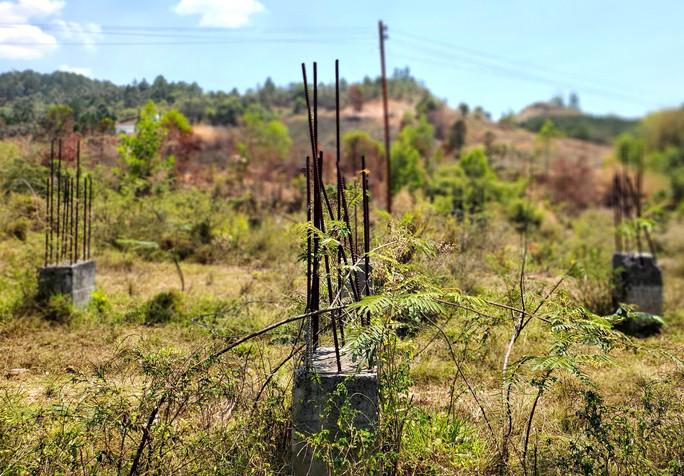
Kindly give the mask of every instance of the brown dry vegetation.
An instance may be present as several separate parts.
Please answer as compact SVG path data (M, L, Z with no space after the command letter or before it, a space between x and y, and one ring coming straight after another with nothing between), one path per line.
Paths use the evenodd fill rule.
M62 323L47 321L51 306L35 302L35 272L42 259L42 199L27 191L5 193L0 206L0 345L0 459L8 474L127 473L160 394L170 388L180 396L161 411L140 474L288 474L290 384L296 360L283 365L255 407L256 394L269 374L290 351L298 331L294 324L245 344L208 363L203 372L187 375L188 364L258 329L303 311L305 281L301 253L303 211L283 205L296 202L299 160L307 151L305 115L285 116L294 144L291 158L280 164L258 163L242 182L231 167L240 130L196 126L188 154L178 162L178 188L140 200L117 193L111 168L116 162L116 141L89 141L84 161L106 193L96 202L97 294L89 308L64 313ZM394 473L400 474L681 474L684 469L684 366L684 221L673 212L653 230L665 279L665 327L659 335L635 341L603 329L614 345L605 359L600 349L583 341L573 352L602 358L582 360L578 374L559 367L539 401L531 432L530 453L523 464L520 453L530 410L537 394L538 371L526 370L511 388L509 454L502 465L500 453L507 423L502 367L515 313L483 300L518 308L522 299L529 309L541 302L560 277L566 277L541 310L517 341L511 358L549 355L549 346L559 335L546 322L553 318L570 327L583 319L583 308L600 313L610 306L610 257L614 243L611 214L601 203L614 168L609 148L571 139L557 139L552 148L554 162L548 177L537 177L529 193L542 219L527 235L523 296L519 296L522 241L505 203L491 203L482 216L461 220L439 211L419 192L404 190L397 195L395 218L373 210L375 245L393 243L376 267L388 296L439 290L446 295L467 297L476 310L447 308L437 313L391 315L395 325L406 326L405 336L386 344L387 385L398 400L384 403L383 432L394 423L405 425L397 440L381 434L381 448L349 438L366 459L344 462L348 474ZM525 177L526 163L539 165L534 134L469 116L467 146L484 144L486 132L494 133L492 164L502 177ZM360 114L344 110L345 128L359 128L379 139L378 102L368 102ZM287 182L286 197L271 206L241 202L244 193L270 194L269 183ZM167 322L149 320L149 303L171 291L174 306ZM160 242L155 252L130 251L116 243L119 238ZM23 140L13 144L28 163L34 161L41 144ZM664 177L652 172L645 181L648 195L663 189ZM191 231L208 222L211 239L200 240ZM181 265L184 288L170 252L183 250ZM329 132L334 118L329 112L320 115L321 129ZM579 181L571 173L578 160L588 165ZM334 135L321 135L321 148L333 151ZM398 130L403 112L397 102L392 122ZM483 416L483 408L494 429L492 435ZM25 234L12 232L26 221Z

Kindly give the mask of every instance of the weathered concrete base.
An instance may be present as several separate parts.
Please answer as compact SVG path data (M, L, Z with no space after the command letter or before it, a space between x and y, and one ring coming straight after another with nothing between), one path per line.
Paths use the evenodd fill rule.
M305 437L324 429L329 431L332 438L339 433L337 422L340 415L340 408L349 409L353 415L351 423L355 428L373 428L378 422L378 378L376 369L357 369L357 364L351 362L351 359L343 354L341 360L342 372L337 371L334 347L321 347L314 353L311 371L301 367L295 371L292 414L293 422L292 447L292 462L293 474L297 476L303 475L316 476L329 474L329 467L306 445ZM344 391L337 391L340 384L344 387Z
M41 301L46 301L52 296L58 294L62 294L70 298L74 306L84 306L90 301L92 293L95 288L95 282L96 268L95 261L90 260L76 263L72 265L60 265L44 267L39 269L38 290L38 296Z
M616 252L613 256L612 265L615 279L613 297L615 305L622 303L634 305L640 311L658 315L662 315L663 309L662 284L662 274L660 269L657 265L654 257L648 253L636 253Z

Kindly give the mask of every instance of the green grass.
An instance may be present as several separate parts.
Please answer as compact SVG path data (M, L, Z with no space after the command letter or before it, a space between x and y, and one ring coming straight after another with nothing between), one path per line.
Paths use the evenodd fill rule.
M299 361L289 361L277 372L255 406L256 395L271 371L288 355L300 328L294 323L250 341L214 360L210 355L230 342L284 318L303 312L306 265L299 261L302 213L276 215L264 210L252 214L215 201L208 190L189 188L136 201L109 188L96 213L97 292L88 308L69 310L55 303L47 307L34 301L36 270L41 264L40 200L22 190L0 195L0 219L3 225L25 219L31 224L23 235L0 233L0 465L7 474L80 473L114 474L129 471L148 418L165 394L143 461L142 474L287 474L292 374ZM502 398L502 365L511 333L512 312L483 300L519 307L520 237L501 206L492 206L481 220L463 224L438 212L418 197L411 214L394 220L374 211L374 243L390 243L373 265L389 306L375 317L374 326L409 322L412 330L404 337L383 340L379 353L383 386L381 426L372 434L350 434L346 444L364 457L334 462L352 474L388 473L409 474L492 474L502 469L496 453L508 419ZM681 414L684 397L684 353L683 248L676 239L684 226L675 216L655 231L665 278L666 326L660 335L637 341L619 341L604 359L603 350L587 341L568 345L568 353L580 361L577 375L559 367L540 399L532 427L528 463L536 455L538 474L602 474L607 466L609 474L681 474L684 452ZM577 264L539 313L546 319L555 319L570 330L553 332L544 320L533 319L515 344L510 362L550 355L550 346L579 335L580 307L599 312L606 306L612 238L609 210L597 208L571 218L559 216L545 203L542 226L529 233L524 288L526 309L533 309L573 263ZM524 365L512 387L509 472L523 474L520 458L527 420L538 389L539 370ZM430 293L462 298L468 309L440 308L430 301ZM118 245L117 238L161 243L154 252ZM185 290L169 250L188 250L179 255ZM321 448L335 455L335 442L320 441ZM200 223L209 223L210 233L196 233ZM600 339L616 338L606 330ZM444 334L428 323L433 318Z

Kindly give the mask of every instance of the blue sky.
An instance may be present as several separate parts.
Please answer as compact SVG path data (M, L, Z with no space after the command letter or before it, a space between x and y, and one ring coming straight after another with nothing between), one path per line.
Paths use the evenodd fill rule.
M333 59L340 58L342 76L352 81L379 74L377 22L380 18L388 25L387 58L388 71L409 66L412 73L452 106L464 101L472 106L481 105L495 116L517 110L534 101L577 91L583 109L593 113L611 113L634 117L659 108L684 104L682 48L684 44L684 2L678 0L635 1L631 0L511 0L395 1L175 0L0 0L0 71L32 69L46 73L58 69L80 71L94 78L108 79L120 84L143 78L150 80L160 73L170 80L195 81L208 90L254 87L270 76L278 85L300 80L300 61L319 61L321 80L333 80Z

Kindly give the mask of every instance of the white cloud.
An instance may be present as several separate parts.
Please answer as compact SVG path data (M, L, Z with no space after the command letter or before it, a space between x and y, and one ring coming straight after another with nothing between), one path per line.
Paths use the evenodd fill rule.
M265 7L259 0L181 0L175 7L175 12L180 15L201 15L200 22L200 26L212 27L237 28L248 24L251 15L266 11Z
M26 59L28 60L40 58L57 47L57 39L53 36L47 33L35 26L24 24L18 24L5 28L0 28L0 58L13 59Z
M58 47L59 43L58 39L81 44L88 49L94 49L96 42L101 36L101 29L99 25L92 23L83 23L60 20L54 21L44 26L32 24L35 20L42 20L59 14L65 6L65 0L13 0L9 1L0 1L0 18L3 24L0 28L0 58L20 60L31 60L40 58Z
M78 67L66 65L62 65L57 69L64 72L69 72L82 75L88 77L92 77L92 72L91 68L85 67Z
M0 2L0 18L2 18L4 23L24 23L30 18L43 18L57 13L64 7L65 3L63 0L19 0L17 1L6 1Z
M96 41L101 38L101 27L94 23L81 23L70 21L58 20L54 22L60 32L60 37L68 42L70 41L81 44L88 49L94 50L95 48Z
M15 59L38 59L57 47L57 39L39 27L27 23L32 18L41 19L57 13L64 7L64 0L19 0L15 1L6 1L0 2L0 17L6 25L0 29L0 58Z

